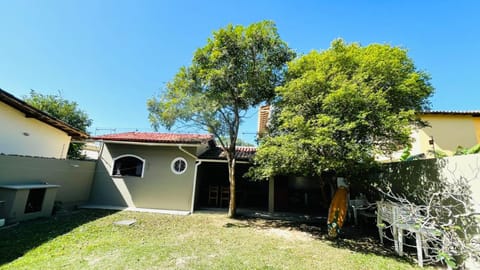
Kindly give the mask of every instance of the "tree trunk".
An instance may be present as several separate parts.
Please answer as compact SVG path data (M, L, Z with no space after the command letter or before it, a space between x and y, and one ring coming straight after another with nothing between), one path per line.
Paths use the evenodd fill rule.
M236 215L236 202L235 189L236 191L235 184L235 159L233 158L227 158L228 164L229 179L230 187L230 197L228 215L229 218L234 218Z

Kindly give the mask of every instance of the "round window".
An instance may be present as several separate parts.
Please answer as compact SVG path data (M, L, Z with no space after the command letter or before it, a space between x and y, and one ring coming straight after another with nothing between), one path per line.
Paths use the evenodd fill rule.
M185 159L180 157L177 158L176 158L172 161L171 166L172 172L176 174L182 174L186 171L187 167L187 163Z

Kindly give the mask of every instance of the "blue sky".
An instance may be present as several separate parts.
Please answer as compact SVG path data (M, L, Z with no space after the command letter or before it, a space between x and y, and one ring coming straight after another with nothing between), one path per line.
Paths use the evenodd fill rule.
M117 132L135 130L148 131L150 127L145 100L159 93L182 65L189 65L195 50L205 45L212 32L230 23L246 25L266 19L274 21L282 38L300 54L327 49L333 39L340 38L365 45L372 43L385 43L406 48L418 67L430 74L436 91L431 101L434 110L480 110L480 67L480 1L238 1L122 1L118 0L48 1L0 1L0 88L20 97L28 94L31 88L43 94L55 94L60 91L64 98L75 101L93 118L92 134L99 128L116 128ZM252 112L242 127L242 138L252 141L257 119L256 112Z

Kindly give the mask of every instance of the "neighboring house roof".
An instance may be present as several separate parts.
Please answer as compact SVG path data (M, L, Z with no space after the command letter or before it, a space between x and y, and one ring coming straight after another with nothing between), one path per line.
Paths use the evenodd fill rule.
M467 115L476 116L480 116L480 111L444 111L438 110L440 111L429 111L421 112L422 115L432 114L439 115Z
M25 114L25 117L30 118L34 118L51 126L63 131L73 138L78 139L83 139L88 138L88 134L71 126L68 124L58 119L53 117L46 113L33 107L22 100L19 99L7 92L0 88L0 101L12 107Z
M270 115L270 105L265 105L260 107L258 115L258 133L261 134L266 131ZM480 110L466 111L453 111L441 110L437 110L435 111L427 111L421 112L418 114L425 115L461 115L480 116Z
M203 144L207 143L213 139L213 135L209 134L182 134L168 133L146 132L126 132L124 133L120 133L97 136L92 137L92 139L107 141L139 142L160 143L185 144Z
M212 147L205 152L199 156L199 159L204 159L209 160L207 159L216 160L226 160L226 154L222 147ZM238 160L248 160L252 159L256 152L256 147L238 146L236 148L236 154L235 158Z

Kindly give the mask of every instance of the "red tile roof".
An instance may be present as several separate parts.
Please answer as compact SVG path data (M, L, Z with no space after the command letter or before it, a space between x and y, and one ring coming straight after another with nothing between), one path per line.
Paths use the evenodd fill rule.
M200 159L225 160L226 160L226 155L222 148L220 147L212 147L201 155L199 157ZM236 148L236 153L235 158L238 160L248 160L252 159L256 152L256 147L238 146Z
M207 143L208 141L213 140L213 135L209 134L184 134L168 133L146 132L128 132L122 133L110 134L92 137L92 139L108 141L116 141L139 142L165 143L198 144Z

